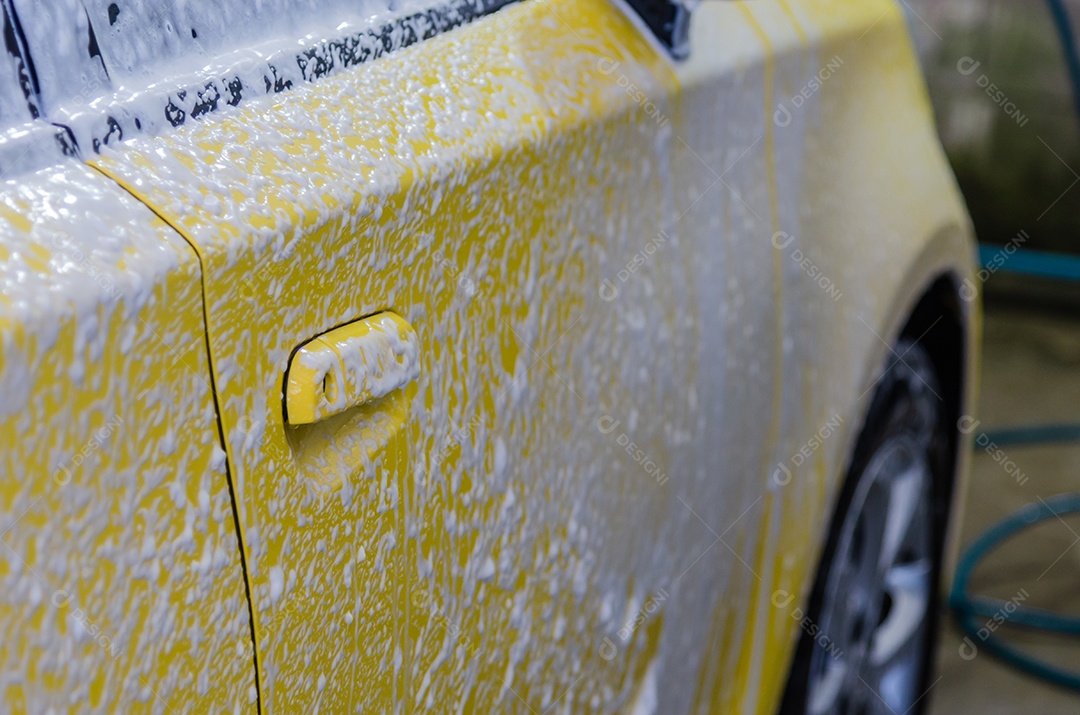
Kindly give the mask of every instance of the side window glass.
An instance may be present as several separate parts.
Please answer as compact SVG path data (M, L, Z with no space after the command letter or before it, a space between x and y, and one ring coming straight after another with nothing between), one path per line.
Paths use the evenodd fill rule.
M11 71L11 81L0 78L0 92L9 84L18 107L30 103L38 116L53 124L66 139L72 153L92 154L104 146L141 134L156 133L257 96L275 93L380 57L487 15L515 0L431 0L403 5L399 0L218 0L191 2L152 2L137 0L0 0L0 6L11 19L18 48L15 57L25 58L26 72Z
M17 175L56 161L63 155L73 153L64 131L42 120L43 112L40 102L39 79L33 66L28 59L28 41L9 0L0 0L0 31L3 37L3 47L0 51L0 179L10 179Z
M690 9L688 4L679 0L627 0L628 3L642 19L662 45L667 48L675 59L685 59L689 54L689 35Z

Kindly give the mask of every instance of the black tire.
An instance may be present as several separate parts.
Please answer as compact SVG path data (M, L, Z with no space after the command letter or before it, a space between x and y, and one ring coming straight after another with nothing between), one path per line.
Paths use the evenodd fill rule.
M860 541L856 537L859 529L866 532L873 522L860 520L852 505L859 494L859 513L869 513L866 496L871 463L874 475L889 467L882 459L883 450L895 450L894 445L916 445L929 471L928 487L920 490L921 509L926 510L919 526L929 541L929 590L919 643L908 646L909 673L918 672L904 680L906 690L917 689L908 715L916 715L924 710L928 699L924 697L932 672L938 613L937 604L953 468L950 412L941 397L940 382L929 353L909 340L900 340L878 385L856 445L830 525L828 538L818 567L780 710L781 715L807 715L816 711L811 705L811 672L821 673L822 651L839 638L821 621L838 607L825 602L830 583L840 583L840 571L848 568L848 556ZM821 686L815 692L817 712L843 713L847 712L890 713L890 707L875 693L872 699L864 693L845 693L847 688L831 689L845 694L831 707L822 706ZM861 656L866 663L874 649L880 622L871 629L870 642ZM882 596L882 614L868 617L885 619L891 604L888 594ZM843 533L851 535L844 542L848 547L842 560L838 553ZM844 677L858 688L871 689L861 677L862 684ZM859 672L862 663L842 666ZM841 616L839 631L850 616ZM885 536L878 534L871 538L885 542ZM885 592L883 576L880 587ZM872 540L864 535L862 541Z

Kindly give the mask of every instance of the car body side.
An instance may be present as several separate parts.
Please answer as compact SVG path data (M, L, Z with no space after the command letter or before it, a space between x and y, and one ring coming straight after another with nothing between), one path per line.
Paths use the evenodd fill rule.
M177 233L113 182L84 166L71 162L8 182L0 193L2 392L0 403L2 534L0 609L2 672L0 699L6 712L86 712L159 711L188 702L200 710L253 708L256 700L244 579L205 347L200 268L193 252Z
M649 712L771 712L777 706L799 624L792 611L806 597L839 482L878 374L910 312L935 279L957 285L973 276L970 227L938 143L900 10L884 0L854 5L816 0L700 4L693 13L690 59L673 65L620 7L605 0L531 0L344 73L155 136L139 137L88 159L105 177L64 165L107 194L105 202L140 214L146 226L92 262L132 275L140 240L171 246L178 264L148 276L184 275L184 299L128 328L122 319L97 341L124 356L141 354L131 331L181 332L199 344L203 382L155 368L164 384L191 394L151 421L139 399L120 400L143 432L99 447L100 460L137 444L163 445L150 487L182 483L200 505L191 475L201 475L212 509L164 512L96 560L74 540L53 545L57 574L86 569L87 587L106 600L120 588L93 567L129 577L144 563L202 556L208 542L227 551L213 592L188 606L194 614L215 614L228 626L125 667L153 682L155 670L243 638L248 616L241 577L247 575L255 648L230 654L249 664L248 677L220 660L206 703L251 705L255 662L262 710L480 711ZM331 328L388 309L406 318L420 335L422 374L415 385L378 403L302 428L286 425L281 390L293 350ZM12 445L26 430L47 442L56 429L73 451L108 412L96 403L76 422L57 397L31 427L10 417L4 459L33 467L11 476L3 493L12 520L41 490L55 494L53 459ZM37 362L13 335L55 331L58 315L14 314L5 329L4 384L43 392L76 390L64 351L25 381L9 356ZM23 575L9 575L21 587L2 617L19 631L3 648L11 660L32 636L18 619L41 618ZM116 600L102 622L146 636L154 608ZM108 297L48 293L52 311L70 303L81 311L70 330L93 325ZM154 711L186 701L182 678L157 699L125 688L111 701ZM100 381L130 399L140 379L120 359L96 361ZM969 376L973 373L978 310L956 294ZM81 473L108 508L113 464L90 460ZM29 711L60 692L61 683L27 675ZM49 246L40 275L72 270L70 257ZM47 500L33 508L66 523L77 507ZM18 521L10 538L51 534L40 520ZM107 655L85 648L78 662L99 673ZM197 537L165 539L194 512ZM36 283L15 281L14 302L35 300ZM19 551L29 569L50 560L38 552ZM70 189L49 183L54 203ZM23 206L24 224L42 211Z

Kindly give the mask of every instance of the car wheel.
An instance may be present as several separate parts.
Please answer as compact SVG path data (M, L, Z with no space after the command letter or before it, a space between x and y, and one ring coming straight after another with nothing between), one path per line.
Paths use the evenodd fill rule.
M878 385L843 486L808 605L781 712L800 715L913 714L924 706L936 629L936 605L947 511L942 485L952 479L944 408L933 363L926 351L911 341L901 341Z

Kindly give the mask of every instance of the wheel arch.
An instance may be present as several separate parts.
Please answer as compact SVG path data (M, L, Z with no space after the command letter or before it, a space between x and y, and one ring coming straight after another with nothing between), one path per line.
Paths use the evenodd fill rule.
M882 333L881 350L875 354L861 384L874 385L885 366L903 360L904 353L895 348L903 341L915 342L928 354L937 378L936 393L943 403L940 449L932 485L934 521L940 525L940 550L934 558L938 566L931 585L939 596L948 589L955 556L956 525L959 520L958 495L963 493L970 443L969 434L959 428L962 415L970 414L973 395L974 351L978 329L978 306L973 293L965 288L971 284L962 262L954 266L932 271L919 283L901 283L903 287L918 286L904 301L897 301L895 328ZM835 484L832 498L810 574L811 588L804 594L803 609L806 614L815 613L821 573L837 521L850 497L853 473L859 470L861 445L883 427L880 419L874 419L877 389L866 389L857 406L859 419L851 429L844 446L843 468ZM800 657L805 657L806 638L799 636L793 649L780 709L781 714L801 712L806 684L804 676L798 677ZM936 631L939 609L931 607L928 613L930 631ZM934 667L932 639L925 668Z
M962 496L966 488L970 463L972 434L959 428L961 418L974 414L978 390L979 354L982 327L981 288L976 275L975 249L969 226L951 225L939 231L927 241L898 285L892 304L894 309L879 331L890 344L879 344L880 350L869 359L863 370L867 379L872 380L890 354L890 349L903 339L917 340L928 352L941 381L941 396L945 403L946 421L953 426L948 432L949 480L937 485L941 508L947 510L940 589L947 592L958 550L959 527L963 513ZM871 393L858 407L859 421L845 445L845 475L871 405Z

